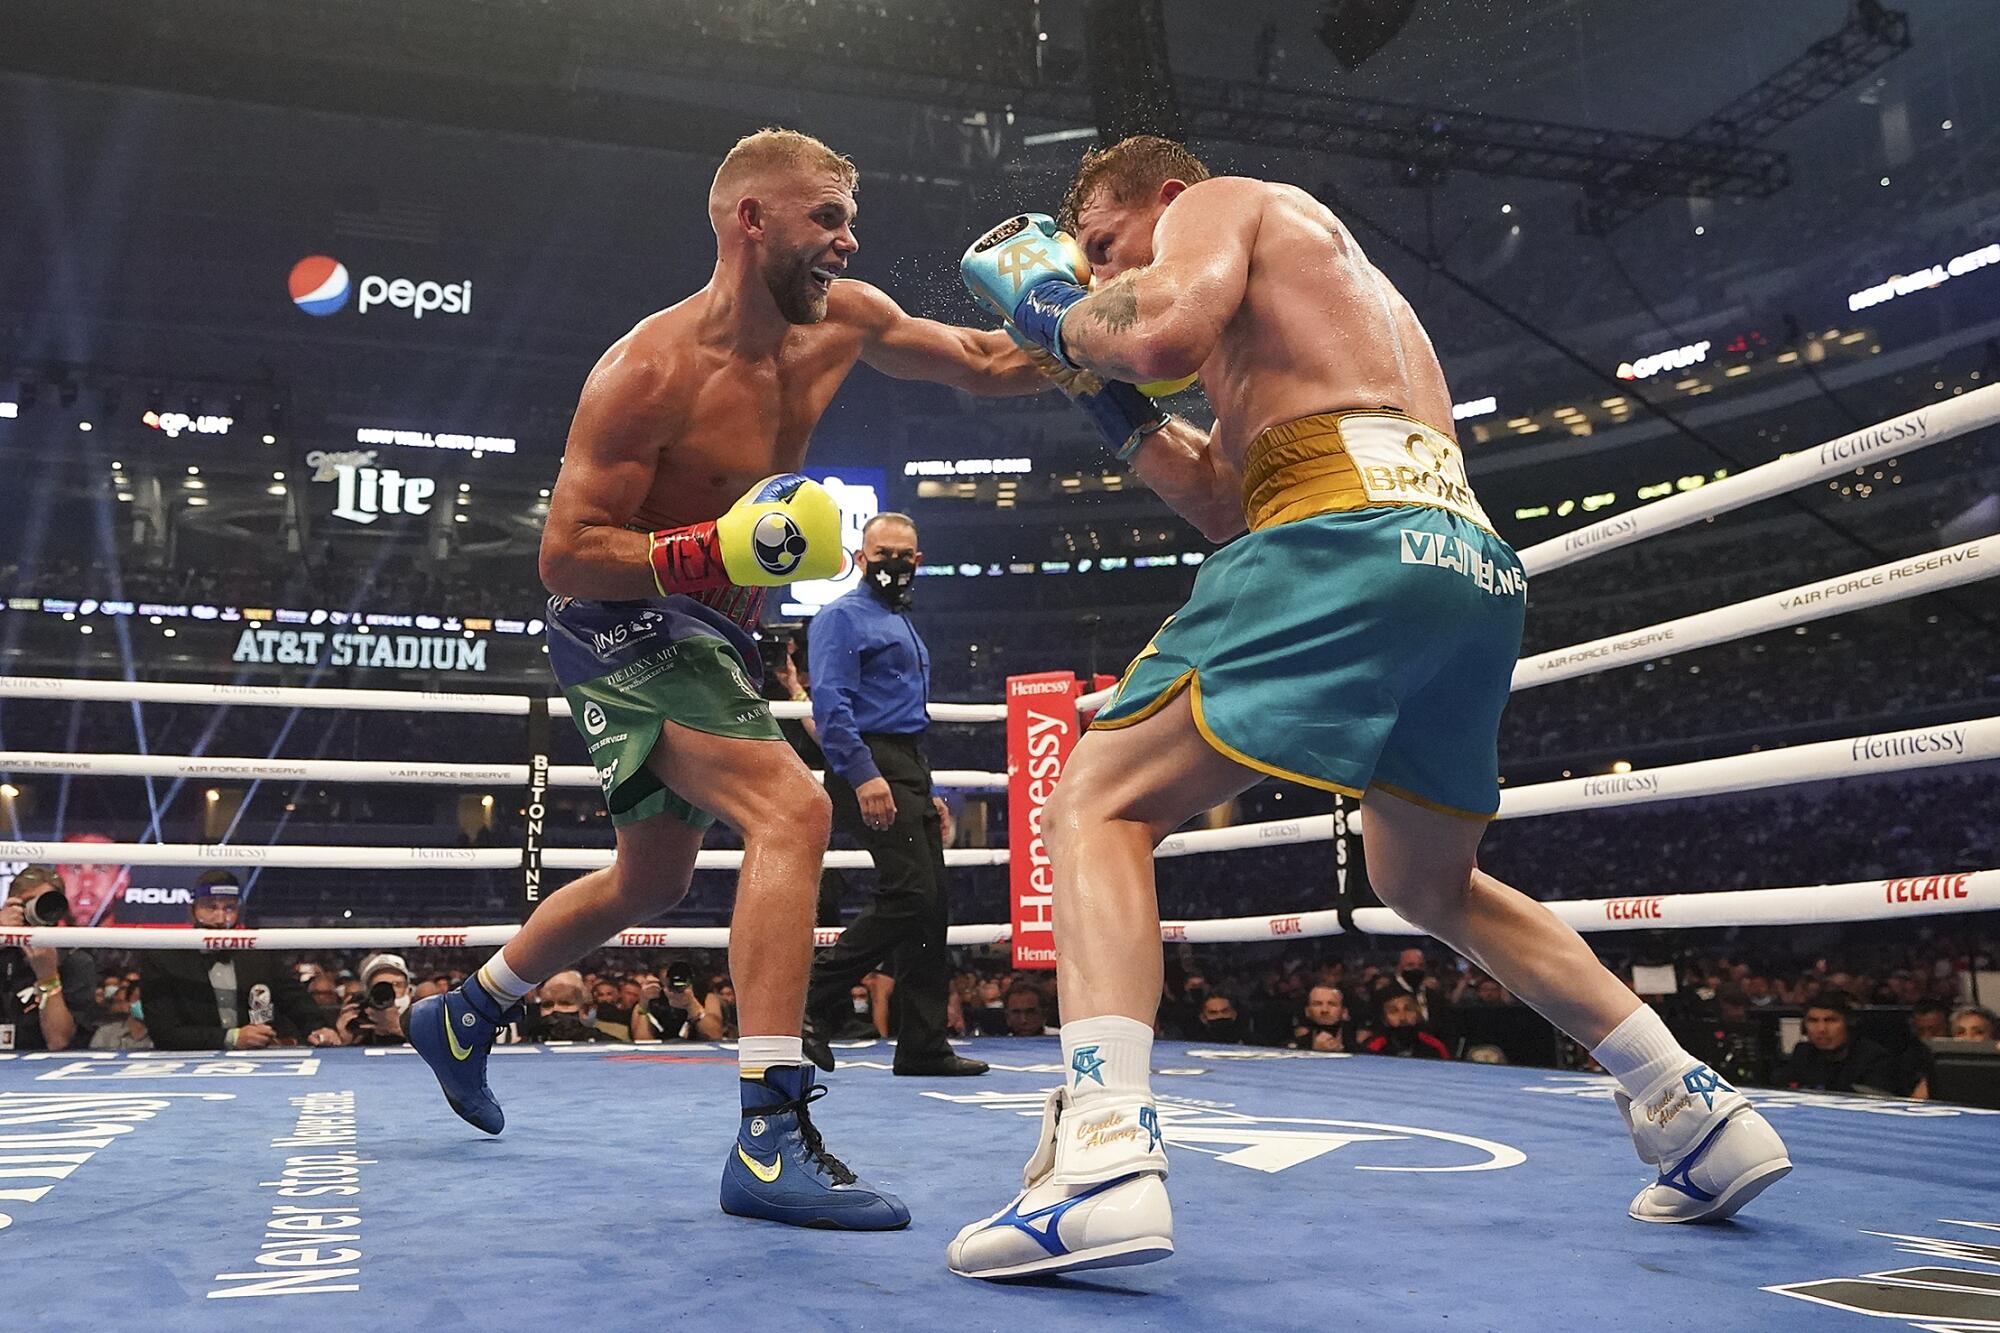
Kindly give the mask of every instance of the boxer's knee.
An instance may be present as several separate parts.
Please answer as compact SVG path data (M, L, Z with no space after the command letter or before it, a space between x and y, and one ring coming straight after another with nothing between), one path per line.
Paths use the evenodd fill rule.
M1472 871L1468 866L1461 872L1448 871L1426 875L1396 874L1379 877L1370 865L1370 885L1382 902L1405 920L1433 935L1449 936L1465 915L1470 895Z
M832 824L832 804L824 788L801 768L796 775L788 773L772 782L740 829L747 845L810 854L823 854L830 840Z
M608 870L610 895L633 921L659 913L681 902L690 887L694 854L700 845L701 832L667 814L622 829L617 855Z
M1041 829L1044 842L1051 857L1064 861L1080 853L1092 830L1110 821L1102 795L1086 774L1075 775L1083 780L1071 783L1071 775L1066 774L1044 807Z
M615 891L631 920L640 920L671 908L685 897L689 887L688 877L662 873L658 868L635 866L620 868Z

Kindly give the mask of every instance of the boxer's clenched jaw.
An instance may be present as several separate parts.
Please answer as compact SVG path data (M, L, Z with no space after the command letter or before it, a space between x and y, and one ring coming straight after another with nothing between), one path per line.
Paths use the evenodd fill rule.
M760 273L785 319L792 324L811 324L824 320L831 283L844 271L848 258L859 248L852 231L856 208L851 194L842 185L829 179L816 182L795 199L783 198L767 209Z

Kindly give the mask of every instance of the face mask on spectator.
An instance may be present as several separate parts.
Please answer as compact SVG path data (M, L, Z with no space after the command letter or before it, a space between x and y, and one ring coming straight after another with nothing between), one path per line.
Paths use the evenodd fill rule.
M915 566L912 561L899 555L866 562L864 569L864 581L870 592L892 610L900 610L908 607L913 601Z

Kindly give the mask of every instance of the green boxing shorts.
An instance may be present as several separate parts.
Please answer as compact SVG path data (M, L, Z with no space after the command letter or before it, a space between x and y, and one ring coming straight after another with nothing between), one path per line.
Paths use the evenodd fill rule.
M665 813L698 829L712 825L715 817L663 784L645 765L667 722L706 733L746 740L782 740L776 720L759 691L761 663L749 633L727 616L684 595L610 603L551 597L546 624L551 663L598 774L613 825L623 826Z
M1526 576L1512 548L1485 528L1441 508L1411 505L1330 512L1252 531L1203 563L1187 604L1167 621L1129 667L1111 703L1095 716L1093 730L1133 726L1189 689L1195 725L1218 752L1257 771L1357 797L1370 786L1447 813L1485 821L1498 810L1497 732L1521 643L1526 597Z

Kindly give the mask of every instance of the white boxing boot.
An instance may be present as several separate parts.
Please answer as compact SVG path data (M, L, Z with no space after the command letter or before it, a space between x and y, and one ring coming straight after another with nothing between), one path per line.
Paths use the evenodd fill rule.
M1065 1088L1052 1092L1044 1108L1040 1140L1023 1173L1024 1189L1003 1211L963 1228L948 1248L948 1267L958 1275L987 1279L1011 1278L1154 1262L1173 1254L1171 1211L1164 1181L1167 1171L1156 1106L1149 1096L1099 1096L1078 1108Z
M1641 1160L1658 1169L1658 1179L1641 1190L1631 1203L1628 1214L1636 1220L1660 1223L1719 1221L1728 1218L1793 1169L1784 1144L1766 1120L1739 1093L1706 1065L1696 1064L1685 1071L1662 1078L1635 1101L1620 1089L1614 1096Z

